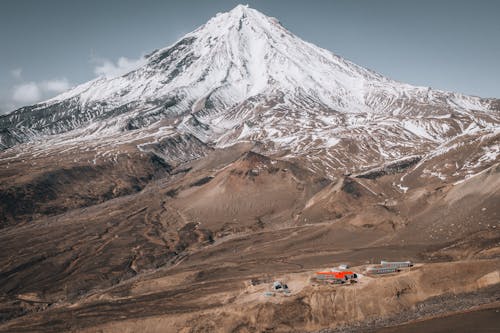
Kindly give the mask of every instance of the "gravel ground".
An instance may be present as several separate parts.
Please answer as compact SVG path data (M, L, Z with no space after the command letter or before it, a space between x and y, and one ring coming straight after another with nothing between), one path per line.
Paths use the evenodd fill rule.
M330 329L324 329L316 332L319 333L374 333L383 328L399 325L416 321L416 320L429 319L445 315L452 312L464 312L474 307L500 302L500 285L496 285L476 292L456 295L446 294L431 298L421 303L417 304L413 310L404 311L393 317L383 318L379 318L368 321L361 322L345 327Z

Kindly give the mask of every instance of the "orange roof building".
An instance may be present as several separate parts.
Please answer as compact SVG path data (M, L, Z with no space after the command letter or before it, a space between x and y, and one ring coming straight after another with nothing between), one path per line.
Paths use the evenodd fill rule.
M320 272L316 272L316 274L317 278L322 279L330 279L347 280L355 278L357 278L357 274L351 271L318 271Z

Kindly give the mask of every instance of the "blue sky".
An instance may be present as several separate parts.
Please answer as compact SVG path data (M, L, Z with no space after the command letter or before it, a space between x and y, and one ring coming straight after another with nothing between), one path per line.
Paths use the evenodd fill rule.
M287 29L306 40L336 53L358 64L400 81L486 97L500 97L500 1L422 0L417 1L391 0L348 0L310 1L248 0L244 2L268 15L277 17ZM87 81L99 75L115 75L137 66L142 55L171 43L204 23L218 12L229 10L242 1L218 0L167 1L141 0L89 0L81 1L59 0L1 0L0 5L0 113L11 111L15 108L49 98L70 87Z

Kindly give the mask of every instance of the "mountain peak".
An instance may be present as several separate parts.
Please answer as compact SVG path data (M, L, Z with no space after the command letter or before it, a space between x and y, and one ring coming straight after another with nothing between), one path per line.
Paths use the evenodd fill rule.
M219 13L212 18L204 25L193 32L195 32L208 29L210 34L226 34L233 30L240 31L245 21L246 22L250 22L249 24L255 27L264 25L265 26L272 25L278 23L276 19L269 17L255 9L251 8L247 5L240 5L235 6L232 10L223 13ZM254 29L252 32L258 33L259 29Z
M220 13L215 17L219 16L235 18L239 19L248 17L255 18L257 17L261 19L266 19L272 21L278 21L274 18L270 17L263 13L253 8L250 8L248 4L246 5L239 4L228 12Z
M228 12L233 13L243 13L249 9L249 5L247 4L245 5L241 4L236 5L233 9Z
M239 4L229 11L221 13L219 13L214 17L219 17L219 16L236 18L245 17L249 15L256 14L264 16L266 16L266 15L253 8L250 8L248 4L247 5Z

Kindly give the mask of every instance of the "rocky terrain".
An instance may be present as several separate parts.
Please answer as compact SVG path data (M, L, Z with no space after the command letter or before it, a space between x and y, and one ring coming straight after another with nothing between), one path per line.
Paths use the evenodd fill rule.
M461 316L463 311L497 307L500 300L500 101L398 83L306 42L289 32L276 20L242 5L219 15L170 46L150 53L144 66L121 77L96 79L37 105L26 106L0 118L0 324L0 332L305 332L365 331L451 313ZM316 270L348 262L358 271L379 260L411 260L417 263L411 270L383 277L363 276L356 285L334 286L316 285L311 278ZM287 281L292 294L278 297L263 296L274 280ZM447 319L433 318L446 328Z

